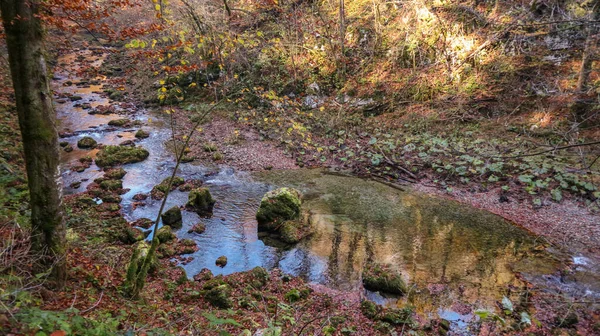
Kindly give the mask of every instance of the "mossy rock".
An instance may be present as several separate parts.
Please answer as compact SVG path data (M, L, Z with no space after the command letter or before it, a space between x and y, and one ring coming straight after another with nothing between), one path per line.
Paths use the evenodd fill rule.
M269 273L265 268L258 266L257 266L250 271L255 281L257 281L260 286L261 287L265 285L269 280Z
M105 190L112 191L122 189L122 181L120 180L108 179L110 180L105 180L101 182L100 183L100 187Z
M366 266L363 272L362 281L365 288L372 291L378 291L393 294L401 295L407 292L407 287L400 274L393 271L387 266L377 264Z
M114 91L109 91L109 99L119 101L123 99L125 95L126 94L122 91L118 91L116 90Z
M158 247L157 251L161 259L162 258L168 258L173 256L176 255L177 252L172 244L162 244Z
M174 229L178 229L182 227L182 216L180 208L176 206L174 206L168 210L162 214L161 213L161 217L163 224L164 225L169 226Z
M154 221L148 218L140 218L131 223L132 226L138 226L142 228L147 229L151 228L154 224Z
M218 308L227 309L233 306L231 298L231 289L227 284L223 284L210 289L205 295L205 299L212 305Z
M115 169L111 169L106 172L105 171L104 177L108 179L121 179L128 173L122 168L117 168Z
M110 120L107 125L111 126L122 127L130 123L130 120L125 118L123 118L119 119Z
M64 151L68 153L68 152L72 152L74 150L72 146L69 144L67 144L63 149Z
M97 145L97 141L91 137L90 136L86 136L78 140L77 144L78 148L86 149L91 148L95 148Z
M310 221L290 220L282 223L278 230L281 240L285 242L290 244L294 244L298 242L302 239L307 236L311 233L311 226Z
M412 323L412 309L408 308L398 309L387 308L389 309L385 309L380 319L385 322L389 323L393 325L399 325L408 324Z
M192 233L201 234L205 232L206 228L206 226L202 223L198 223L193 226L188 231L188 233Z
M141 230L137 228L133 228L128 226L129 225L125 225L122 227L122 231L118 238L119 238L119 240L125 244L132 244L145 239L146 238L146 234Z
M70 95L69 100L73 102L75 101L78 101L83 99L83 97L75 95L71 96Z
M133 252L132 257L129 264L127 268L128 272L130 271L134 272L139 268L144 261L150 251L151 246L148 241L143 240L136 243L133 247ZM157 256L154 254L151 261L150 266L148 270L149 273L153 273L157 270L159 266L159 262Z
M135 137L139 139L144 139L149 137L150 136L149 132L148 132L144 130L140 129L135 133Z
M285 221L298 219L300 215L301 203L301 193L295 189L283 187L269 192L264 195L262 199L256 216L258 223L258 229L265 231L275 231Z
M170 226L161 226L156 233L156 237L159 241L161 243L165 243L172 240L176 239L176 235L172 232L172 230Z
M201 216L208 216L212 215L213 208L216 201L212 197L209 190L206 188L197 188L192 190L191 190L188 196L188 201L186 205L187 209L194 211Z
M196 281L207 281L213 278L213 274L212 273L209 269L205 268L204 268L192 278Z
M96 160L96 164L100 167L108 167L123 164L140 162L144 160L149 156L149 152L143 148L139 147L134 147L116 146L110 145L102 148L98 153Z
M363 300L360 305L360 309L364 316L370 319L372 319L376 318L378 314L380 309L374 302L367 300Z
M215 264L220 267L224 267L226 266L228 261L226 256L221 256L216 259Z
M152 197L155 199L162 199L169 188L169 182L171 179L170 177L165 179L160 183L159 184L154 186L151 192ZM170 189L171 191L184 184L185 180L178 176L174 176L172 184L171 182L171 187Z
M120 203L122 200L122 198L118 195L112 193L108 193L108 192L101 195L100 194L100 199L105 203Z

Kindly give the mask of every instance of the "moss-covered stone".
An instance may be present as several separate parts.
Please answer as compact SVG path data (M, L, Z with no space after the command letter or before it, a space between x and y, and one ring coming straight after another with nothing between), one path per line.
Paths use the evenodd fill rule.
M231 293L231 289L228 285L224 284L215 287L211 289L206 293L205 298L210 304L218 308L227 309L233 306L231 298L230 299Z
M171 179L170 177L165 179L160 183L154 186L152 190L151 191L151 195L153 199L157 199L158 200L162 199L169 188L169 182ZM185 180L179 176L175 176L172 181L170 191L171 191L184 184Z
M59 146L64 148L65 147L70 144L66 141L61 141L60 143L59 141Z
M135 137L139 139L144 139L149 137L150 136L149 132L148 132L144 130L140 129L135 133Z
M367 265L363 271L363 279L362 281L365 288L372 291L379 291L387 293L400 295L406 293L407 289L406 285L400 274L393 271L387 266L378 264Z
M188 233L192 233L201 234L205 232L206 228L204 224L202 223L198 223L196 224L189 229L191 230L188 230Z
M114 168L116 169L111 169L105 172L104 177L108 179L121 179L128 173L122 168Z
M106 192L108 193L104 193L99 196L101 200L105 203L119 203L123 200L122 199L120 196L113 193Z
M140 162L144 160L149 156L149 152L143 148L139 147L135 147L115 146L110 145L102 148L98 153L96 160L96 164L100 167L108 167L123 164L131 163Z
M191 190L188 196L188 201L186 205L187 209L194 211L201 216L208 216L212 215L213 208L216 201L212 197L209 190L206 188L197 188L192 190Z
M148 229L154 225L154 221L148 218L141 218L136 220L129 225L134 226L138 226L145 229Z
M257 282L259 286L254 286L257 287L261 287L265 285L269 280L269 273L265 268L257 266L257 267L253 268L250 272L255 281Z
M221 256L216 259L215 264L220 267L224 267L226 266L228 261L226 256Z
M265 194L261 201L256 217L258 222L258 229L266 231L274 231L285 221L298 219L300 215L301 203L301 195L296 189L290 188L279 188Z
M412 309L408 308L398 309L386 308L381 317L382 321L395 325L408 324L412 322Z
M122 127L130 123L130 120L125 118L123 118L119 119L110 120L107 125L111 126Z
M122 181L120 180L109 179L101 182L100 183L100 187L105 190L112 191L122 189Z
M182 227L182 216L180 208L176 206L174 206L168 210L162 214L161 213L161 217L163 224L164 225L169 226L174 229L178 229Z
M122 242L126 244L132 244L145 239L146 238L146 234L141 230L137 228L133 228L126 225L123 225L119 239Z
M67 144L63 149L64 151L68 153L68 152L72 152L74 150L72 146L69 144Z
M161 226L156 233L156 237L159 241L160 243L164 243L175 239L176 237L174 233L172 231L171 227L167 226Z
M281 240L285 242L290 244L294 244L298 242L307 236L312 232L311 228L311 224L309 220L304 221L300 220L290 220L282 223L278 230Z
M86 149L91 148L93 148L97 146L97 141L91 137L90 136L86 136L78 140L77 144L78 148Z
M212 273L209 269L205 268L204 268L192 278L196 281L205 281L209 280L213 278L213 274Z
M379 311L379 307L373 302L368 300L363 300L360 305L360 309L364 316L368 318L372 319L376 318Z
M122 91L118 91L117 90L109 92L109 99L119 101L123 99L125 95L126 94Z
M162 244L158 247L157 251L160 258L168 258L174 256L176 253L176 251L173 245L171 244Z

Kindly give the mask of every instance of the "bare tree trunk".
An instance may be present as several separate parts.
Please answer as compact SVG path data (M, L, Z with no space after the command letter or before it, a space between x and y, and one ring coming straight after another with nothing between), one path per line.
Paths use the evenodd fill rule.
M5 30L11 72L15 94L18 117L23 143L30 196L32 235L32 252L41 255L38 271L51 268L53 277L58 286L62 286L66 277L65 222L62 205L62 184L59 168L59 152L55 113L52 104L44 48L44 32L38 16L40 0L0 0L0 9Z
M587 33L588 33L582 59L577 86L577 90L580 94L587 90L588 79L591 71L595 56L595 49L598 43L598 38L599 30L597 21L600 20L600 3L596 3L591 16L591 21L588 25Z
M345 16L345 5L344 0L339 0L339 9L340 31L340 51L341 53L340 58L341 74L340 78L342 82L345 81L346 71L345 47L345 37L346 33Z

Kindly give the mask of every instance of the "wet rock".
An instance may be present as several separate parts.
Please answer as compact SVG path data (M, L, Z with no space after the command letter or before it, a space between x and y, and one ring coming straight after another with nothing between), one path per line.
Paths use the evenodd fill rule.
M91 137L87 136L84 137L78 140L77 144L78 148L86 149L91 148L93 148L97 146L97 141Z
M197 245L195 241L191 239L183 239L179 241L179 249L178 254L182 255L186 254L190 254L196 252L198 249Z
M73 147L69 144L66 146L65 146L63 150L66 152L71 152L73 151Z
M104 177L108 179L121 179L128 173L122 168L113 168L115 169L111 169L105 172Z
M135 137L139 139L144 139L149 137L150 136L149 132L145 131L141 129L135 133Z
M185 155L181 158L181 162L184 163L188 163L194 161L196 158L192 156L190 156Z
M275 231L285 221L298 219L300 215L301 203L301 195L296 189L290 188L279 188L265 194L261 201L256 217L258 222L258 229L265 231Z
M121 146L126 146L135 147L135 142L132 140L126 140L118 144Z
M109 93L109 99L118 101L123 99L125 95L126 94L122 91L113 91Z
M69 100L73 102L75 101L78 101L83 99L83 97L75 95L71 96L70 95Z
M201 187L203 183L201 180L193 179L186 181L184 184L179 186L178 189L180 191L184 192L191 191L192 189Z
M311 222L307 220L292 220L290 221L286 221L282 223L278 230L279 235L281 240L285 242L290 244L294 244L298 242L307 236L312 232L311 227Z
M161 213L161 217L163 224L171 227L175 229L178 229L182 227L182 216L180 208L176 206L174 206L168 210L162 214Z
M108 125L111 126L122 127L128 125L130 122L130 120L125 118L122 118L120 119L109 120Z
M100 196L100 199L105 203L119 203L123 200L122 199L119 195L116 195L112 193L105 193Z
M132 200L138 201L142 201L147 199L148 195L143 193L138 193L140 194L137 194L132 197L134 199Z
M101 182L100 183L100 187L105 190L111 191L115 191L123 188L121 180L109 179Z
M227 261L228 261L226 256L220 256L220 257L216 259L215 264L220 267L225 267L227 265Z
M80 173L84 171L88 168L88 166L82 165L76 165L70 168L72 169L70 170Z
M203 216L208 216L212 215L213 208L215 203L215 201L212 197L209 190L206 188L198 188L191 190L188 196L188 201L186 205L186 208L192 211L195 211L198 215Z
M149 156L149 152L143 148L139 147L135 147L115 146L110 145L102 148L98 153L96 160L96 164L100 167L107 167L114 166L120 164L124 164L131 163L140 162L144 160Z
M206 229L205 225L201 223L198 223L191 227L188 233L193 233L200 234L204 233Z
M176 239L176 237L172 230L170 226L161 226L156 233L156 237L159 241L161 243L165 243L172 240Z
M163 180L162 182L155 186L153 188L151 191L151 195L153 199L159 200L163 198L165 193L168 191L166 190L172 191L173 190L182 185L185 183L184 179L178 176L175 176L172 181L170 190L169 189L169 183L171 179L170 177Z
M60 104L65 104L67 101L64 99L58 99L54 101L57 103Z
M92 105L89 103L82 103L81 106L82 109L87 110L92 108Z
M142 228L147 229L151 228L154 224L154 223L155 222L148 218L140 218L129 224L132 226L137 226Z
M76 189L80 187L82 182L80 181L76 181L78 182L74 182L70 184L70 188Z
M231 289L227 284L223 284L210 289L205 295L205 299L212 305L218 308L226 309L232 307L232 301L230 297L231 295Z
M393 271L387 266L378 264L372 264L365 267L363 271L362 281L365 288L372 291L378 291L387 293L400 295L406 293L407 289L406 285L400 274Z
M69 145L69 143L65 141L63 141L59 143L60 147L64 147L63 148Z

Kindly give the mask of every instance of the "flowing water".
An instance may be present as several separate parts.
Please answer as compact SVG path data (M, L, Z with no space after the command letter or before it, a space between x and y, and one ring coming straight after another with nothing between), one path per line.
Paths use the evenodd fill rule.
M191 238L197 242L199 250L191 255L194 260L183 266L191 277L206 267L216 274L229 274L261 266L271 269L277 267L285 272L343 292L355 293L386 305L413 304L420 313L437 315L451 321L455 330L466 330L468 323L476 318L469 307L494 310L504 295L518 301L530 281L540 287L560 285L561 290L573 296L599 297L600 290L596 271L584 256L569 259L566 254L552 249L545 241L492 214L460 204L408 191L404 192L373 181L326 174L318 170L297 170L265 172L250 174L222 166L206 166L188 163L182 165L178 175L186 179L201 179L217 201L212 218L200 218L193 212L183 211L183 228L178 231L179 238ZM151 151L149 158L142 162L123 166L128 172L122 184L130 190L123 196L122 212L129 221L144 217L155 219L161 202L147 198L145 206L135 207L132 198L135 194L146 193L171 174L174 164L173 155L164 147L171 134L163 121L144 110L121 110L121 114L139 121L144 125L128 129L107 127L108 120L124 117L119 115L93 115L69 102L57 105L61 130L71 134L65 138L75 149L62 157L65 193L82 192L93 179L103 174L95 164L80 174L69 169L79 158L87 155L94 156L97 150L76 149L76 141L83 136L91 136L103 144L118 144L125 140L134 139L133 134L139 127L149 131L151 136L135 143ZM304 209L309 212L316 230L313 235L294 246L271 246L258 238L255 214L261 198L265 192L279 186L294 186L304 194ZM402 298L388 297L362 289L361 275L364 265L373 262L388 264L401 273L411 287L409 295ZM66 80L79 81L74 75L58 71L54 82L56 91L78 95L94 106L110 104L99 93L101 86L64 86ZM573 260L581 269L580 276L567 281L556 274L568 260ZM169 196L167 207L184 205L187 200L187 192L174 191ZM206 232L200 235L186 233L198 221L206 224ZM215 259L223 255L229 259L225 268L215 266ZM72 54L60 60L73 66L77 62ZM82 180L81 186L75 189L67 186ZM79 51L88 58L88 51Z

